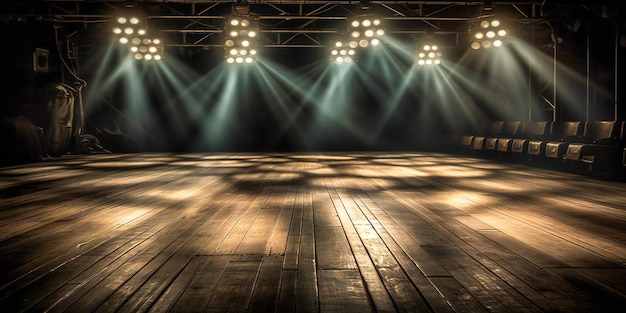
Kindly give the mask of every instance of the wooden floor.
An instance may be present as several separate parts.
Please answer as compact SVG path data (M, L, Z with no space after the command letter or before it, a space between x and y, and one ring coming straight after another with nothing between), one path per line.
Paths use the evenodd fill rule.
M0 312L166 312L541 312L626 312L626 184L530 167L443 154L421 153L345 153L308 155L300 154L153 154L72 156L49 162L0 168Z

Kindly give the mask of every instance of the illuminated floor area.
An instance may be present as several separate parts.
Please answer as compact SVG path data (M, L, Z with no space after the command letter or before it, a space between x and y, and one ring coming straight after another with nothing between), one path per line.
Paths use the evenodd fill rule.
M68 157L49 162L0 169L0 306L3 311L62 312L142 312L146 311L269 312L598 312L619 311L626 306L626 184L540 169L443 154L421 153L343 153L339 154L223 154L219 155L173 154L97 155Z

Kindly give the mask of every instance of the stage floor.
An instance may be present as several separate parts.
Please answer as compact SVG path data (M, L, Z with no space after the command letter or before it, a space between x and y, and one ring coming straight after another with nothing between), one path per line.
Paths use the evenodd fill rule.
M626 183L454 155L425 153L250 154L154 154L68 156L57 160L0 169L0 307L2 311L137 312L381 312L622 312L626 305Z

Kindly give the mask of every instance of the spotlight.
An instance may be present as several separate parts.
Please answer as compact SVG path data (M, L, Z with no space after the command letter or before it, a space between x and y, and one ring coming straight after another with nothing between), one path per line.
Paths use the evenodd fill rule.
M440 58L442 54L438 51L439 47L433 44L427 44L419 46L420 50L416 51L415 57L415 61L417 65L428 65L439 64L441 63Z
M472 35L470 45L471 48L477 50L481 48L498 47L502 46L504 43L504 39L507 35L507 31L502 28L502 23L496 19L481 19L476 21L470 22L470 32Z
M127 44L128 42L128 38L124 37L120 37L119 40L120 43L123 44Z
M334 61L337 64L349 63L356 54L356 50L348 43L348 44L342 41L336 41L333 45L330 51L330 60Z
M127 23L127 19L124 17L119 17L117 20L117 21L119 24L123 24Z
M135 17L131 17L130 19L130 23L134 25L140 24L139 23L139 19Z
M225 52L225 56L227 63L253 63L257 58L257 53L254 49L259 45L257 20L254 19L248 16L235 13L229 18L227 20L224 31L225 36L224 40Z
M363 48L371 46L378 46L380 43L380 39L385 33L381 25L382 24L381 19L373 18L369 15L354 18L349 25L351 26L349 30L350 35L353 41L349 42L349 46L353 48L361 47Z

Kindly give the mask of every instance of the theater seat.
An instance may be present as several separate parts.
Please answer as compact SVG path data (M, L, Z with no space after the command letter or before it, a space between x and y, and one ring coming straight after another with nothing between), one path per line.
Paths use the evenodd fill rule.
M557 159L562 158L569 142L580 135L581 123L580 121L556 121L551 123L549 134L547 140L529 140L527 154L533 156L540 156L542 155L548 158L555 158Z
M523 125L522 135L518 139L512 139L511 152L516 153L526 153L528 149L528 143L532 140L540 141L546 139L546 131L547 133L549 123L546 121L533 121L529 122L525 122Z
M472 147L473 149L478 150L483 150L485 147L485 142L487 138L492 137L496 137L496 136L501 134L503 130L504 125L504 121L493 121L495 122L491 122L486 134L483 135L485 136L475 136L473 140Z
M621 124L621 134L618 133L618 123L615 121L590 121L585 123L583 135L578 141L569 144L564 158L570 162L580 162L587 165L586 169L588 172L601 171L609 171L615 168L618 164L621 150L620 139L623 135L624 129L624 123Z
M502 142L507 141L506 146L508 146L508 142L514 137L518 134L520 127L521 121L505 121L501 134L497 136L492 137L488 137L485 141L485 150L500 150L499 147L501 140Z

